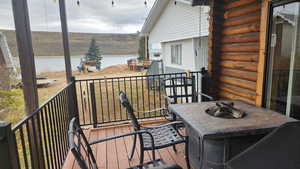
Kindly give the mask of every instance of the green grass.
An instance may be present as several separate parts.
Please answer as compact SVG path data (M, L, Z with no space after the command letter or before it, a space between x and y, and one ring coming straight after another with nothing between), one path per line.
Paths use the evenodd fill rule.
M0 120L5 121L9 121L13 123L11 124L15 124L21 120L26 116L26 114L24 110L24 102L23 93L22 89L13 89L9 91L0 90Z

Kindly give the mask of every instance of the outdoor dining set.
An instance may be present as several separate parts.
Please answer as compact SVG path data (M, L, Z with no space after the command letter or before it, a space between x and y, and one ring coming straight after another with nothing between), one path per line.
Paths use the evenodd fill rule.
M165 79L165 83L164 87L170 91L164 96L169 103L168 107L149 111L141 111L135 110L127 97L125 92L121 91L119 95L120 102L127 112L131 120L133 131L129 133L97 139L89 142L79 125L76 116L71 121L69 127L69 147L81 169L97 169L97 162L93 154L92 147L99 143L130 136L132 137L132 146L127 159L131 160L135 152L136 147L139 146L140 162L129 169L141 168L162 169L181 169L182 167L177 164L167 164L161 159L157 159L155 151L161 149L168 147L172 147L173 151L177 152L176 144L185 144L185 159L187 164L187 168L202 169L291 169L300 168L300 131L300 122L292 118L287 117L279 113L263 108L254 106L239 100L216 100L204 93L196 93L194 89L195 83L192 77L182 77L178 78ZM159 111L164 114L164 118L166 122L155 126L145 126L140 123L135 113L152 113L155 111ZM151 161L144 161L144 155L147 150L151 155ZM208 101L198 100L199 96L206 97Z

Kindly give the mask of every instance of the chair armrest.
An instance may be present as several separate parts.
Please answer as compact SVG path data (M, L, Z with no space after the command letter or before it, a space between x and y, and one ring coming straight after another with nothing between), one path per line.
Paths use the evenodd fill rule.
M203 93L199 92L198 94L207 98L212 101L214 101L214 98L213 97Z
M168 109L166 108L157 108L159 109L155 109L147 111L136 111L134 112L147 114L159 111L165 111Z
M136 131L128 133L120 134L121 135L110 136L105 138L94 140L96 141L89 142L89 145L93 146L91 145L93 145L107 141L116 139L129 136L140 134L147 134L149 135L151 139L152 148L154 151L154 139L151 133L147 131L143 130L138 130L140 131Z
M172 121L174 122L164 123L160 125L152 126L143 126L143 128L150 129L152 129L164 127L172 125L174 125L185 124L183 122L179 121Z
M174 103L174 99L169 97L170 96L164 95L162 96L170 103Z

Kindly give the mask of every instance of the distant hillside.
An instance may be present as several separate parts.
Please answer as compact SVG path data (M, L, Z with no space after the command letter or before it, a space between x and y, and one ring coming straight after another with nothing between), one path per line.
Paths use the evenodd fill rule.
M70 33L69 35L71 55L74 56L83 55L87 52L91 38L95 36L97 43L100 47L103 55L137 55L138 47L138 34L103 34L81 33ZM63 56L63 52L62 37L61 33L55 32L33 32L32 34L33 44L35 56ZM14 31L6 30L0 30L2 32L6 35L10 49L13 55L13 56L17 56L16 37Z

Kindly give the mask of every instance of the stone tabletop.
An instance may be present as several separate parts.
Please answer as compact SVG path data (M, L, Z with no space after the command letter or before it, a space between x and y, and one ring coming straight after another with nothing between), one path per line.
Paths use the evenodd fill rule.
M285 116L279 113L263 108L254 106L241 101L235 100L237 101L233 101L235 107L242 110L246 112L247 115L241 119L226 119L215 117L208 115L205 111L209 106L215 105L215 102L192 103L182 104L173 104L169 105L169 110L174 113L184 121L184 123L195 129L202 137L206 137L221 138L230 137L233 135L240 136L238 135L264 133L269 132L273 129L287 122L296 121L296 120Z

